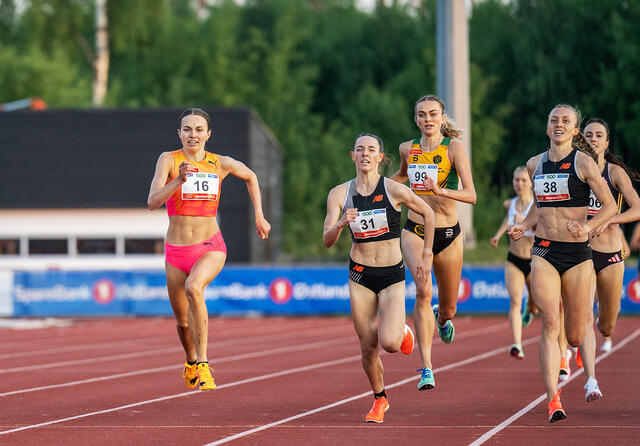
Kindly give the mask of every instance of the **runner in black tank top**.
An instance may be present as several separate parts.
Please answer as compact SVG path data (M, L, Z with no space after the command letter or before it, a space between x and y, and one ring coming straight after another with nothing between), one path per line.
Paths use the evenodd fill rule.
M407 187L378 175L378 167L384 156L382 142L376 135L362 134L356 139L351 157L356 166L357 175L355 179L337 186L330 191L327 201L327 213L324 224L323 241L327 247L334 245L345 227L349 226L353 241L350 254L349 275L349 288L352 318L360 342L363 367L371 385L374 395L374 405L364 421L381 423L389 406L384 386L382 363L379 354L379 346L389 352L401 351L406 354L412 353L414 334L405 322L405 273L400 246L400 204L405 205L424 219L429 235L425 237L420 263L420 275L415 281L423 287L430 283L434 219L433 211Z
M588 287L593 275L593 267L588 239L589 232L602 224L615 214L615 205L609 191L602 182L598 167L591 156L595 155L579 129L581 117L576 109L567 105L559 105L552 110L548 118L546 132L550 142L549 150L530 159L526 166L533 180L537 206L533 207L522 223L513 226L509 232L511 237L517 241L526 230L536 225L536 236L533 250L531 280L532 295L542 317L542 331L539 346L539 354L544 384L548 400L548 422L554 422L567 417L561 404L558 384L561 356L559 345L560 327L564 325L567 341L574 346L581 345L585 336L590 305L594 305ZM602 210L588 223L586 217L589 199L589 187L603 205ZM561 305L564 309L564 319L560 313Z
M612 335L620 308L624 268L622 248L624 244L624 236L618 224L640 220L640 200L632 184L629 174L638 179L638 174L628 169L620 159L614 157L608 152L609 142L609 127L605 121L596 118L587 122L583 132L597 156L598 167L603 181L607 186L616 204L616 215L591 233L590 240L593 251L593 260L595 272L595 290L598 307L597 327L606 339ZM602 396L595 375L595 360L596 340L593 325L593 316L591 312L586 335L580 351L587 379L585 397L587 401L592 401ZM592 192L588 214L590 220L596 218L602 210L601 203ZM620 214L623 196L630 208Z

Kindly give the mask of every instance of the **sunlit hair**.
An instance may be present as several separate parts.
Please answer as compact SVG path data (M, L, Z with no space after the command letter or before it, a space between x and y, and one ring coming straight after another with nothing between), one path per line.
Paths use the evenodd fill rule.
M625 171L632 180L636 182L640 181L640 174L626 165L622 159L622 158L610 152L611 146L609 145L604 153L604 159L609 162L617 165L624 169ZM605 128L606 132L606 140L610 142L610 128L607 122L600 118L590 118L585 124L583 128L583 134L586 130L587 126L593 123L596 123L601 125Z
M194 115L201 116L206 120L207 124L207 130L211 129L211 119L208 113L203 110L199 108L188 108L182 112L179 118L179 129L182 125L182 119L187 116Z
M597 162L597 155L583 134L580 130L580 126L582 121L582 116L580 112L576 107L566 104L557 104L550 112L548 116L547 121L548 122L553 111L559 108L566 108L571 110L574 114L576 118L576 128L578 129L578 133L572 138L571 145L573 148L578 150L588 155L592 158Z
M360 137L367 136L374 138L378 142L379 148L380 153L384 153L383 143L380 137L374 134L366 132L363 132L356 137L354 141L354 149L356 146L357 141Z
M443 136L451 138L459 138L462 136L463 130L458 128L455 122L447 116L445 105L442 99L434 95L425 95L416 101L414 108L414 113L420 103L428 101L433 101L437 102L440 106L443 117L443 122L441 126L440 130Z

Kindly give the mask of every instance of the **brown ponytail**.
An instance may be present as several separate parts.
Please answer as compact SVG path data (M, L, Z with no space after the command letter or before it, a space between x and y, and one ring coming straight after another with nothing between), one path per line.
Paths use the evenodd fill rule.
M445 106L444 101L440 98L434 95L425 95L416 101L414 108L422 102L430 101L434 101L439 103L443 116L443 122L440 129L441 134L446 137L451 138L455 138L457 139L461 137L463 133L463 130L457 127L456 123L451 119L450 119L445 110Z

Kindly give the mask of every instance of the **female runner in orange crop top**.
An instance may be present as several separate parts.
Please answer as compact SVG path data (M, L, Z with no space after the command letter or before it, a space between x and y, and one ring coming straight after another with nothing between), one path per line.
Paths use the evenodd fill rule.
M186 355L183 376L187 388L214 389L215 385L207 360L208 314L204 296L204 288L222 271L226 258L226 247L216 219L222 180L229 174L245 180L254 208L257 233L265 240L270 233L270 225L263 216L258 180L254 172L241 162L227 156L218 155L205 151L205 144L211 135L209 115L201 109L191 108L182 112L178 133L183 147L179 150L162 153L158 159L148 198L148 206L152 211L166 202L169 219L165 248L165 265L169 298L177 323L177 331Z

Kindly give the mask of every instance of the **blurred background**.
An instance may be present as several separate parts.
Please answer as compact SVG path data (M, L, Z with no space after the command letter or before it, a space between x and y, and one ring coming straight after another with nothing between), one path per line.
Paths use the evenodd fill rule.
M36 287L13 273L18 270L139 269L161 270L163 239L167 224L165 211L149 212L145 200L159 153L179 147L177 118L183 108L195 106L207 109L213 117L212 142L208 150L236 157L258 172L269 219L274 227L273 238L265 245L256 238L245 185L231 178L224 184L220 224L230 249L229 263L288 269L301 265L342 265L348 257L350 239L344 236L336 246L326 250L321 239L327 192L355 175L348 153L356 135L365 131L381 135L392 164L385 169L390 176L399 166L397 145L419 134L413 120L413 104L420 96L437 92L437 0L138 0L0 0L0 181L0 290L16 312L16 287ZM586 118L601 117L611 125L611 148L636 170L640 164L640 155L635 147L640 138L640 2L619 0L464 0L468 29L470 124L472 167L478 200L472 211L476 247L465 252L465 264L502 264L506 255L506 238L498 250L490 250L488 240L504 218L503 200L513 195L511 181L513 169L547 147L546 117L557 102L576 105ZM296 288L289 280L270 295ZM506 307L504 286L496 295ZM31 303L45 297L21 295Z

